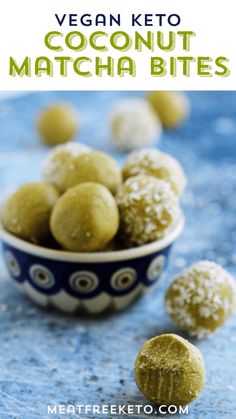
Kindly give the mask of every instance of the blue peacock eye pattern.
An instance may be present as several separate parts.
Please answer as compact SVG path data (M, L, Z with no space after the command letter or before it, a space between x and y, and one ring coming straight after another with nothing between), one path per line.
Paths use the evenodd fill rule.
M4 254L6 262L7 267L10 273L14 278L18 278L21 274L21 270L20 265L17 259L12 252L8 250Z
M87 271L80 271L72 274L69 279L69 283L72 289L75 291L83 294L87 294L92 292L97 288L99 284L99 280L97 275L91 272Z
M119 291L129 290L135 282L137 278L137 272L132 268L127 268L129 267L120 269L113 274L111 278L111 286L114 290Z
M160 255L153 259L148 268L146 274L149 281L154 281L160 276L163 271L165 263L165 257L164 255Z
M31 280L36 286L45 290L52 288L55 284L55 278L52 272L44 266L39 264L35 264L30 267L29 271L29 275L31 279Z
M99 298L99 306L103 306L100 300L104 297L108 302L108 306L112 306L112 300L131 296L138 287L144 290L152 286L157 283L165 267L169 249L165 249L158 253L131 260L127 260L123 262L115 261L107 264L97 263L80 263L57 261L33 256L4 244L4 258L9 272L13 279L23 285L29 283L35 292L39 292L47 298L50 304L54 304L52 299L60 295L66 298L78 299L79 304L92 304L92 302ZM63 301L59 305L63 311Z

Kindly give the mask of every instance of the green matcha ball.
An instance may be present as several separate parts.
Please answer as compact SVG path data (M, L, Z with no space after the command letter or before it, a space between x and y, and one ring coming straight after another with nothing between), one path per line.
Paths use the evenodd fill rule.
M83 153L77 156L72 156L67 164L63 164L61 175L61 190L64 191L72 187L85 182L94 182L99 183L105 186L110 190L112 194L115 194L119 185L122 183L122 177L121 170L117 162L113 158L106 154L102 152L96 151L92 151L89 153Z
M152 402L159 405L169 405L182 406L190 403L197 398L203 387L205 382L205 367L203 358L197 347L181 337L173 334L163 334L147 341L142 348L135 362L135 377L136 383L141 392Z
M150 176L140 175L127 179L124 184L119 187L116 199L120 214L120 229L119 234L124 244L130 247L145 244L162 238L167 235L170 230L177 224L180 214L180 209L177 198L168 183Z
M168 129L174 128L182 124L188 116L190 107L189 102L187 98L184 94L180 92L166 91L155 91L149 93L147 98L149 102L152 106L157 115L160 119L164 127Z
M133 176L140 175L149 175L168 182L177 196L181 196L185 188L186 182L186 178L183 170L179 162L175 158L170 155L166 153L161 152L154 148L149 148L135 151L129 155L124 165L123 170L123 178L126 179Z
M102 185L95 183L90 182L81 184L70 189L63 195L59 199L53 210L51 218L51 230L54 237L64 249L72 251L85 252L90 252L102 250L107 243L113 239L117 232L119 224L119 215L115 200L107 188Z
M51 185L44 183L29 183L22 186L14 193L10 197L6 203L3 213L3 223L4 227L7 231L20 238L36 244L41 244L50 238L50 218L52 210L58 198L58 193Z
M65 143L73 139L78 129L78 118L77 114L74 109L70 106L62 103L53 105L43 110L40 115L38 121L37 125L39 134L44 143L50 146L54 146Z
M46 158L43 163L42 172L42 176L44 181L53 185L62 194L65 190L65 173L67 173L72 164L73 159L83 154L89 153L91 150L91 148L84 144L76 143L69 143L65 144L56 146L53 150L49 152Z
M201 338L207 337L217 330L227 319L233 312L236 306L236 287L235 282L231 275L224 269L220 266L213 262L205 261L201 261L196 263L178 275L169 288L166 295L166 304L167 310L172 320L181 328L186 331L191 335Z

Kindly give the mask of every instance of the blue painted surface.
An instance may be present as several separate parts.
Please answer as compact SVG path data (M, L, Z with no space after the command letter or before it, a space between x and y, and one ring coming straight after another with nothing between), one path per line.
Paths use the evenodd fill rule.
M187 265L199 259L206 258L221 263L236 276L236 92L197 92L189 94L192 105L191 119L178 131L165 133L160 144L161 148L177 157L182 163L188 176L189 182L183 201L187 221L184 233L174 247L169 268L160 287L134 304L130 309L120 314L94 318L66 316L56 312L48 312L38 308L20 294L8 276L1 263L0 300L0 418L47 418L47 403L143 404L147 403L136 387L133 378L133 364L137 353L145 340L164 332L182 333L169 321L163 306L163 295L174 274ZM46 150L39 142L33 126L40 107L55 100L65 100L77 106L80 111L82 128L79 140L110 152L120 160L124 157L121 153L116 153L109 143L107 120L112 104L121 97L125 97L131 93L85 93L73 92L53 93L34 94L0 102L0 186L2 193L30 179L38 179L40 175L39 164ZM205 357L207 372L207 380L205 388L198 399L189 406L189 419L224 419L236 417L236 325L234 316L211 339L194 343L198 345ZM74 417L69 415L51 417ZM87 415L91 418L98 415ZM110 415L113 419L119 416Z

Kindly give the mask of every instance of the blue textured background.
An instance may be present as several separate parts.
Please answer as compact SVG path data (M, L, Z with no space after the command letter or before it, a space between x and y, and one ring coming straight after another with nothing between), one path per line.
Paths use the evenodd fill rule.
M164 332L174 332L183 335L168 319L163 306L163 295L174 274L193 261L204 258L217 261L236 275L236 92L196 92L188 94L192 105L191 117L179 131L165 133L159 147L174 155L182 162L189 180L183 203L187 221L184 233L175 245L169 268L160 287L134 304L130 309L120 314L96 318L74 317L41 310L20 294L8 277L0 261L0 419L15 418L26 419L47 417L47 403L139 404L147 402L138 391L133 379L133 364L137 353L145 340ZM26 95L0 101L0 189L2 195L23 182L40 178L40 163L47 150L40 144L35 131L35 120L41 107L56 100L65 100L75 105L80 111L82 128L78 140L109 152L121 160L125 157L114 151L109 143L108 121L111 105L122 97L136 95L129 93L44 92L37 94ZM198 399L189 406L189 419L223 419L236 418L236 328L234 315L211 339L194 343L198 345L205 357L207 372L206 386Z

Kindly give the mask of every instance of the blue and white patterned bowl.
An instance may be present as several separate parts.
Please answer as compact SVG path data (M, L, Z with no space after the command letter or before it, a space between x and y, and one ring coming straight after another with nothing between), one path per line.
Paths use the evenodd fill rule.
M43 306L55 306L66 312L75 312L81 309L90 313L99 313L109 308L116 310L121 310L128 306L131 302L147 290L152 289L158 282L167 264L169 252L173 243L183 229L184 219L183 214L176 227L164 239L135 248L117 251L93 253L76 253L39 247L19 239L0 228L0 235L2 242L4 260L10 275L23 291L27 294L37 303Z

